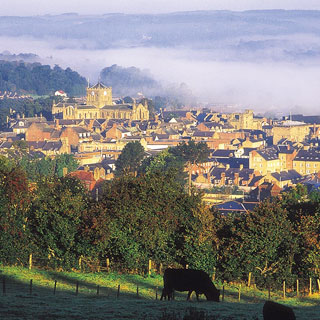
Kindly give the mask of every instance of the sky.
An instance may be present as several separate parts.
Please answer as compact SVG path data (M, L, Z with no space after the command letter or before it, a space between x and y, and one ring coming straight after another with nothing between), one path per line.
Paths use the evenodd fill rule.
M320 0L225 0L92 0L88 1L82 0L13 0L1 0L1 7L0 16L10 15L17 16L41 15L46 14L59 14L69 12L75 12L81 14L99 14L116 12L127 13L161 13L181 11L210 10L232 10L236 11L270 9L283 9L292 10L296 9L305 10L320 10Z

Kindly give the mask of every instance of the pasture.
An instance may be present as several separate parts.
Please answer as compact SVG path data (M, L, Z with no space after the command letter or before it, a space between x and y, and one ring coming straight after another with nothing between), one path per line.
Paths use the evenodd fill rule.
M262 309L264 301L268 298L268 292L242 286L239 302L239 286L225 286L225 297L223 302L218 303L206 301L203 296L200 302L196 302L195 295L190 302L185 301L187 293L176 293L176 301L160 301L162 286L162 277L157 275L146 277L130 274L100 273L60 272L45 270L29 269L17 267L0 267L0 319L117 319L192 320L220 320L262 319ZM280 293L272 293L271 299L293 307L297 319L320 319L320 296L315 294L298 298L290 296L284 300ZM222 289L221 283L217 282L217 288Z

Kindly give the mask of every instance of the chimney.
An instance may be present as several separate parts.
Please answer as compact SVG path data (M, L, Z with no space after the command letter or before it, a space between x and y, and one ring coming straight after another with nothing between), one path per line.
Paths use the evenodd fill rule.
M96 181L100 179L100 171L98 167L97 166L94 170L94 178Z
M58 130L61 128L59 123L59 119L55 119L55 128Z
M92 131L93 127L93 124L95 120L94 119L90 119L89 122L88 126L88 130Z
M234 184L237 186L239 186L239 172L235 172L234 175Z
M225 185L225 172L222 172L221 175L221 183L220 183L222 186Z

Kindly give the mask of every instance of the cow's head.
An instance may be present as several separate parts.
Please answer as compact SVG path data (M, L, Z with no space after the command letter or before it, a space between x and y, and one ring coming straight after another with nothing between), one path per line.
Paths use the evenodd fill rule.
M211 288L210 290L205 293L205 295L208 301L212 301L219 302L220 292L220 290L218 290L215 288Z

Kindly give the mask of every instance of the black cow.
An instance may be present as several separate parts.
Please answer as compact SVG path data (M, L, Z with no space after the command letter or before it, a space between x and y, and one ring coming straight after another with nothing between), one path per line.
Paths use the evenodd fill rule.
M296 320L296 318L292 308L272 301L266 301L263 307L263 319L266 320Z
M163 278L164 283L164 287L162 292L161 299L168 297L168 300L172 299L174 290L181 291L188 291L188 295L187 300L189 300L192 292L195 291L198 300L198 295L203 293L209 301L214 301L219 302L220 290L216 289L209 276L206 272L200 270L186 269L169 269L171 268L165 270Z

